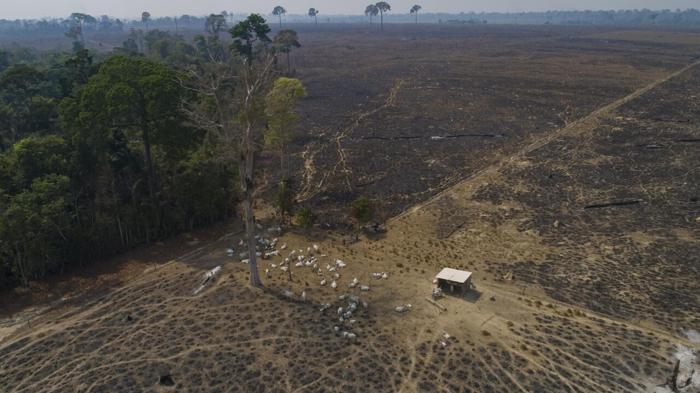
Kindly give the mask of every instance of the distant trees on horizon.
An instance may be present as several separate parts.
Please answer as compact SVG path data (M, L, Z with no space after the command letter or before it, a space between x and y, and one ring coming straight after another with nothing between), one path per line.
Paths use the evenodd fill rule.
M369 4L365 9L365 16L369 16L370 24L371 25L372 25L373 17L378 15L379 14L379 10L375 4Z
M273 12L272 10L272 15L278 16L279 20L279 26L281 29L282 25L282 15L287 13L285 12L287 12L285 8L281 6L277 5L279 6L274 7Z
M415 22L417 25L418 21L418 13L422 8L421 6L416 4L417 5L413 5L410 10L409 13L415 15Z
M310 8L308 11L308 14L309 16L314 18L315 24L318 24L317 16L319 12L320 11L314 8Z
M391 7L390 4L384 1L380 1L375 4L375 5L378 10L380 14L380 19L381 29L383 30L384 26L383 25L384 17L384 13L391 11Z
M439 23L444 20L453 23L467 23L471 21L486 21L491 24L539 24L609 26L670 26L682 28L700 27L700 10L696 9L656 10L642 9L638 10L561 11L510 13L477 13L473 12L453 13L421 13L421 23ZM98 17L80 13L75 13L65 18L23 19L12 20L0 19L0 32L11 33L39 32L64 34L73 26L72 36L78 37L82 34L94 32L124 31L131 28L140 29L174 29L183 28L193 30L202 28L208 16L194 16L190 15L154 17L145 10L139 19L123 19L102 15ZM385 11L381 11L375 4L369 4L362 15L337 15L333 17L334 22L361 23L369 17L371 25L375 16L379 16L383 19ZM389 23L418 23L418 14L423 8L419 5L415 5L406 13L388 15ZM318 23L317 16L319 11L315 8L310 8L307 13L300 15L288 15L287 20L294 23L307 22L309 17L314 17L314 23ZM229 23L243 19L244 15L230 11L218 13ZM288 14L282 5L274 8L272 14L278 17L278 22L281 26L282 15Z

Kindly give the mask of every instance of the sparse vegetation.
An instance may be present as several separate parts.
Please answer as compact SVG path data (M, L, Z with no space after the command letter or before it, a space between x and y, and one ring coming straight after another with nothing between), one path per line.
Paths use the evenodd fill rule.
M351 203L351 212L352 216L357 222L360 226L366 224L373 218L374 214L374 208L370 200L363 196L358 198Z
M315 216L310 208L302 208L296 216L297 224L301 227L307 230L314 226L315 220Z
M285 218L289 216L293 209L295 205L295 195L294 190L292 186L291 180L285 179L279 182L276 196L274 205L280 217L280 221L285 222Z

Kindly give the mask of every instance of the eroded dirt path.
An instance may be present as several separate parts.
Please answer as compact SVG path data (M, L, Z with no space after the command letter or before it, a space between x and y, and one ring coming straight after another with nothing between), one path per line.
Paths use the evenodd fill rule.
M353 116L350 125L339 130L332 139L331 144L333 144L337 159L334 165L328 170L323 173L320 180L315 180L318 170L314 163L314 157L316 152L324 147L324 145L319 146L313 152L309 146L301 155L304 159L303 184L301 190L297 199L301 202L306 201L324 190L324 185L329 177L340 176L348 190L352 190L352 170L347 161L347 154L346 150L343 146L343 140L356 129L364 121L391 106L395 105L398 93L408 80L401 78L394 81L392 86L382 104L377 106L370 110L359 113Z

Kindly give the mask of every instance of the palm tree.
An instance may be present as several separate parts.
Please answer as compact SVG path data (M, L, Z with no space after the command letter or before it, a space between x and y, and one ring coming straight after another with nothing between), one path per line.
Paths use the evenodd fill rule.
M314 17L316 25L317 23L318 25L317 16L320 11L314 8L310 8L308 12L308 14L310 17Z
M369 16L370 20L370 25L372 25L372 20L373 16L375 16L379 14L379 10L376 5L372 4L371 4L367 6L365 10L365 15Z
M273 43L279 48L280 52L285 53L287 58L287 62L288 74L292 73L290 54L292 48L297 48L302 47L298 40L298 36L296 31L288 29L280 30L274 38Z
M410 14L414 14L415 16L415 22L417 25L418 21L418 12L423 8L419 5L413 5L411 9L410 10Z
M272 14L279 17L279 25L281 29L282 23L282 15L286 13L287 12L286 9L281 6L277 6L273 8Z
M381 28L383 31L383 14L391 10L391 6L387 2L381 1L375 4L375 5L379 11L381 20Z
M147 32L148 30L148 24L151 18L151 14L147 11L142 12L141 18L143 24L144 23L146 27Z

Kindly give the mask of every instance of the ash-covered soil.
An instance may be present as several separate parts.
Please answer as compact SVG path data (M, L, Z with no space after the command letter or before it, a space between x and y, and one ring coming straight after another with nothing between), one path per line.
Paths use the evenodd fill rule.
M627 40L598 38L606 32L593 28L482 26L459 28L445 26L430 28L393 28L383 34L355 31L350 34L338 31L300 31L304 46L293 56L300 75L310 94L302 103L302 138L293 148L301 199L324 214L327 221L342 217L344 204L361 194L376 200L384 217L390 217L517 150L527 140L557 129L685 65L700 54L699 41L651 42L642 31L637 42L632 31Z
M592 310L629 319L650 321L676 331L700 325L700 175L700 168L697 164L700 152L700 70L696 67L621 107L584 135L566 136L524 157L522 165L512 166L503 171L501 182L482 186L474 199L493 203L516 202L524 212L518 229L536 231L544 243L553 250L540 261L520 261L511 267L519 279L540 284L555 299L583 305ZM523 184L518 190L511 186L518 183Z

